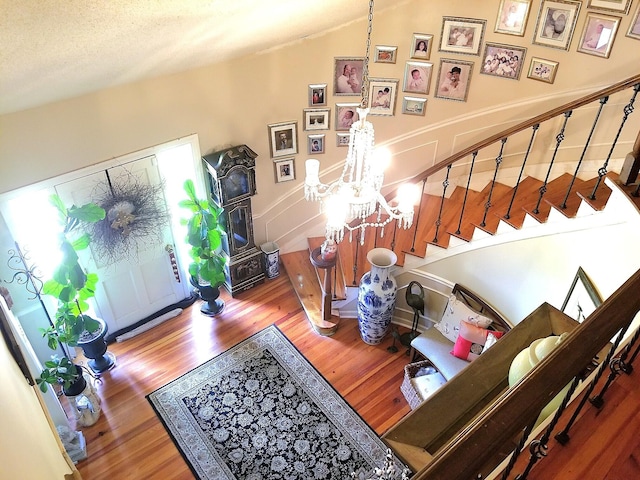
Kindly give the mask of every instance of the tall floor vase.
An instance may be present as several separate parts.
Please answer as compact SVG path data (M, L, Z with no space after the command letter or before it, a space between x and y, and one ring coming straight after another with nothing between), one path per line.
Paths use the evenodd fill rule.
M397 261L397 255L392 251L385 248L375 248L367 253L367 259L371 266L371 270L363 275L359 285L357 310L359 329L362 339L365 343L373 345L379 344L386 334L391 321L396 302L397 284L390 271Z

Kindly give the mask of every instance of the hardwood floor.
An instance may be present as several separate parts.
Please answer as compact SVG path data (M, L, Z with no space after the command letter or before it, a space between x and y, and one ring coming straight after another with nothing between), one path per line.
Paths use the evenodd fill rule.
M179 316L127 341L111 344L108 349L117 356L117 366L103 375L103 383L96 387L102 400L103 413L97 424L82 429L87 441L88 458L77 465L84 480L121 479L192 479L193 475L144 396L272 323L276 324L304 355L378 434L382 434L411 410L400 391L405 365L410 362L402 345L397 353L388 353L387 348L392 342L391 337L378 346L370 346L361 341L355 319L343 319L334 337L322 337L314 332L305 316L287 276L283 272L277 279L269 280L234 299L223 291L223 297L227 304L222 314L212 318L201 315L198 301ZM629 376L624 375L612 385L601 412L588 404L571 432L572 440L564 448L551 439L549 456L539 462L530 475L529 480L560 479L564 480L591 479L625 480L640 477L640 413L638 409L640 398L636 372ZM523 470L529 455L524 452L510 478Z
M304 314L286 274L282 273L277 279L269 280L234 299L224 292L226 307L222 314L212 318L201 315L198 301L179 316L129 340L111 344L108 349L117 356L117 366L103 375L103 383L96 387L102 401L103 412L97 424L82 429L87 441L88 458L77 465L84 480L119 479L192 479L193 475L147 401L146 395L274 322L305 356L378 434L381 434L411 410L399 389L403 379L403 368L409 361L404 348L393 354L387 351L391 338L376 347L361 342L355 319L343 320L334 337L322 337L314 332Z

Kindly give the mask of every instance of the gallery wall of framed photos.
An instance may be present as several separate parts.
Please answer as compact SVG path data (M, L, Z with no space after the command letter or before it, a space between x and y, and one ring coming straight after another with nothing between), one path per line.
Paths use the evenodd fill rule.
M415 116L414 124L429 122L428 100L466 103L475 95L481 95L487 89L505 89L504 82L553 85L571 53L590 55L606 61L615 49L617 36L640 40L640 3L632 9L633 0L497 0L483 3L483 7L452 8L450 14L431 19L430 24L407 32L402 41L398 41L398 35L374 35L375 44L371 44L368 89L365 96L370 116ZM344 55L327 56L323 59L326 73L307 85L308 101L302 108L301 124L304 136L300 152L312 155L323 154L331 148L348 146L348 132L352 124L358 121L357 108L361 105L364 57L347 54L358 49L344 48ZM326 142L328 136L335 136L335 142Z

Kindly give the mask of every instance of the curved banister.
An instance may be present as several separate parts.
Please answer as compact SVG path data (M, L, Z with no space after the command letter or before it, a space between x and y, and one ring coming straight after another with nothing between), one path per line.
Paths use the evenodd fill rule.
M585 96L562 105L490 136L485 139L457 152L419 174L406 181L409 183L417 183L425 180L429 177L459 160L475 152L483 149L491 145L496 142L551 119L568 111L576 109L589 104L605 96L608 96L631 87L640 82L640 73L624 80ZM388 196L388 200L395 197L396 191Z

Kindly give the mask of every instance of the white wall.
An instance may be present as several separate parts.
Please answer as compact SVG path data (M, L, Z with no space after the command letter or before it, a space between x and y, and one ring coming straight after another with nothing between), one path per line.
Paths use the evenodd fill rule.
M464 285L478 293L514 323L518 323L542 303L547 302L560 309L568 293L578 268L582 267L604 300L609 296L640 268L640 252L637 247L640 243L640 214L616 192L612 200L600 217L598 228L551 234L496 245L464 253L432 262L418 269ZM604 215L611 216L611 221L602 220ZM548 225L549 232L553 232L553 225ZM572 223L577 220L565 220Z

